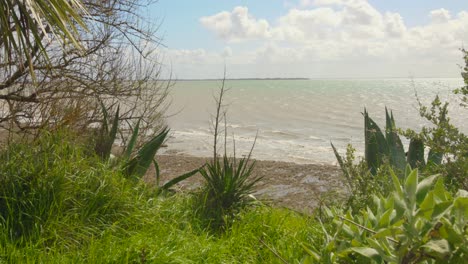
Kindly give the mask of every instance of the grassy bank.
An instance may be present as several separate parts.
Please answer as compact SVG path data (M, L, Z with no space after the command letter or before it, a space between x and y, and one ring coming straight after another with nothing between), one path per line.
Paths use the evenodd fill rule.
M312 218L284 209L271 208L258 204L238 214L232 224L225 231L216 232L206 227L196 212L195 196L189 193L160 195L156 188L131 180L88 151L87 145L68 133L44 134L34 142L11 144L1 152L0 177L0 262L17 263L160 263L282 263L281 257L292 263L302 260L306 254L302 244L321 243L321 226Z

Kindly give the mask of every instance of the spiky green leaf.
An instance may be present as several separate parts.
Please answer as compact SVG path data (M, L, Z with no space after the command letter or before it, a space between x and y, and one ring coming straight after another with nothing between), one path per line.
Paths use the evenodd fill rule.
M383 158L389 154L387 143L386 139L381 130L375 122L369 117L368 113L365 108L364 113L365 141L365 158L369 168L372 174L375 175L377 172L377 170L383 162Z
M139 130L140 123L141 119L139 119L136 124L132 132L132 135L130 140L127 146L125 151L124 156L125 159L129 159L132 153L137 141Z
M152 139L142 146L135 157L129 160L125 165L125 171L127 176L133 176L137 178L141 178L146 172L150 166L156 153L161 146L169 132L169 128L164 128L162 132L157 135Z
M398 174L402 176L406 165L406 158L404 148L400 138L397 132L397 129L393 117L393 113L389 115L387 108L385 108L386 114L386 136L388 148L389 148L390 160L392 167L397 168Z
M414 138L410 140L409 150L408 151L407 160L412 169L418 168L422 168L424 165L425 167L424 152L424 144L422 140L415 138Z
M184 174L176 177L166 183L162 186L161 187L162 190L167 190L169 189L176 184L197 174L203 167L203 166L194 170Z

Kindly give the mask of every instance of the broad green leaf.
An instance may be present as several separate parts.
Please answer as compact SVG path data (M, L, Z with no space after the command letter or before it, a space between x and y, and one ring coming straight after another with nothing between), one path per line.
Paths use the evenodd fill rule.
M430 191L425 197L423 201L420 203L420 207L418 213L428 220L431 219L432 214L434 209L435 204L434 200L433 191Z
M452 201L447 201L443 202L440 202L435 204L434 209L432 215L432 219L437 219L441 217L447 213L450 209L452 206Z
M405 182L405 193L407 197L411 204L410 210L414 210L412 209L416 200L416 194L418 182L418 170L416 169L410 173Z
M444 185L443 178L440 177L437 181L435 185L433 190L434 192L434 198L435 198L437 202L442 201L447 201L451 198L449 194L447 192Z
M463 243L466 238L465 238L463 233L459 231L455 230L454 226L447 219L443 218L441 220L442 224L443 223L441 227L440 227L438 231L438 235L448 241L453 245L458 245Z
M425 245L421 246L431 253L435 253L438 257L442 258L450 254L451 251L450 248L448 241L444 239L440 239L442 240L432 240L428 242Z
M352 247L351 250L363 256L374 260L378 262L381 261L380 255L378 251L372 248L364 247Z
M453 203L452 215L453 215L458 218L456 219L464 220L466 224L467 221L468 223L468 197L456 197Z
M416 194L417 199L417 203L420 204L424 199L432 185L434 181L439 175L436 174L428 177L424 179L419 183L418 182Z
M399 178L396 175L393 171L390 172L394 188L394 189L400 197L401 196L403 195L403 192Z
M382 215L379 221L379 228L386 227L390 224L390 218L394 210L392 209L394 208L390 208Z
M372 224L374 226L378 224L378 222L374 214L370 208L368 207L366 208L367 212L367 215L369 220Z

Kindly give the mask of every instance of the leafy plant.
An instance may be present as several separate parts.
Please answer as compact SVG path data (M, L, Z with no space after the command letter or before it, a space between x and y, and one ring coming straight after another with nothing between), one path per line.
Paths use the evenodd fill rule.
M397 171L398 175L402 175L407 162L413 168L422 168L426 163L424 156L424 143L419 137L412 137L409 146L408 153L405 154L404 148L396 127L393 114L386 109L386 123L385 136L379 127L370 117L365 108L364 113L364 125L365 147L365 160L370 171L374 175L376 175L378 170L382 165L387 164L391 166ZM442 160L442 155L434 150L430 150L428 157L428 163L439 165ZM342 159L332 144L333 149L336 157L345 174L347 173L340 161Z
M402 184L394 172L390 174L393 184L393 192L387 196L378 195L374 196L374 207L369 207L357 214L348 213L344 215L334 213L334 226L338 233L331 241L336 244L330 252L339 256L341 260L350 263L463 263L468 257L468 192L461 190L454 196L445 189L442 178L437 175L431 176L419 181L418 171L407 168L406 180ZM314 251L312 253L319 255L320 252ZM437 180L435 186L432 185Z
M440 163L427 164L426 169L432 173L441 173L446 179L445 183L452 189L457 189L459 188L468 189L468 170L467 166L468 160L468 137L460 131L457 127L452 124L448 115L448 102L442 102L438 96L432 101L430 108L419 103L420 111L420 115L431 123L432 126L422 128L421 132L417 133L410 129L403 132L405 136L418 139L426 145L430 147L429 158L439 162L443 159L440 153L444 153L444 165L439 167Z
M254 178L251 177L255 162L250 162L250 155L237 161L236 158L230 159L226 156L222 158L217 158L200 170L200 174L202 175L206 182L201 194L201 208L199 209L203 217L208 221L210 226L215 229L224 226L226 220L232 219L238 212L252 200L249 196L253 191L253 187L261 178L258 177Z
M346 179L345 183L349 191L349 195L346 202L346 207L352 209L354 213L358 211L362 208L365 208L368 204L372 202L372 198L375 193L388 194L391 188L391 183L388 179L388 174L391 167L387 164L382 165L375 176L369 171L367 163L363 160L355 161L355 149L349 144L347 148L346 155L342 158L338 153L336 148L332 145L334 151L344 175Z
M204 167L199 170L205 181L205 184L199 196L197 207L200 216L208 222L208 226L215 230L226 226L240 210L250 203L251 199L249 196L253 191L255 184L262 178L256 177L252 177L252 172L255 165L255 161L251 162L250 158L255 144L255 140L247 157L237 160L235 150L235 141L234 144L234 154L232 159L228 158L226 151L227 137L226 112L223 108L223 99L226 93L225 84L225 79L224 77L219 92L218 97L215 98L216 106L216 114L213 118L214 137L213 148L213 159ZM224 132L224 154L221 159L218 155L218 140L220 132L220 124L223 118L225 123Z
M169 132L167 127L137 150L136 149L136 154L132 155L134 153L138 136L140 129L140 123L141 119L139 119L134 127L129 141L120 158L116 163L118 163L124 175L129 178L139 179L145 175L151 165L154 164L156 171L156 178L157 186L159 191L167 190L176 184L196 174L200 170L197 169L184 174L173 179L161 186L159 184L160 175L158 163L154 157L164 142ZM114 144L119 126L119 106L117 107L110 129L109 126L109 114L105 106L101 103L103 115L103 122L96 141L95 148L96 154L101 157L101 159L105 161L109 160L112 148Z
M466 49L462 49L463 57L465 64L465 65L461 74L464 81L464 86L461 87L455 90L455 94L457 94L461 95L462 103L463 106L468 106L468 52Z

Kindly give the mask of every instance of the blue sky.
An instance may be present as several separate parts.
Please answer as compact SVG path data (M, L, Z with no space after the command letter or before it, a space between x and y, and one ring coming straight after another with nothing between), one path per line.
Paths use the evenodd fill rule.
M461 54L458 49L468 42L468 2L461 0L411 0L374 1L358 0L252 0L248 1L232 0L200 0L196 1L160 0L145 12L156 23L162 22L159 33L164 39L163 44L167 47L159 52L164 54L164 63L171 66L174 74L179 78L217 78L226 63L230 77L299 77L323 78L346 77L367 78L390 77L458 77Z

